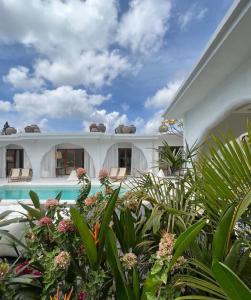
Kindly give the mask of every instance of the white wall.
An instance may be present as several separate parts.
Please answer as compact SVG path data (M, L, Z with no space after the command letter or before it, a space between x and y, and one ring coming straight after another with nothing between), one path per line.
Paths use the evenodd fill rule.
M148 169L150 169L155 165L154 161L158 159L157 155L153 149L161 145L163 140L167 140L169 144L173 146L182 145L182 139L181 137L166 135L159 135L155 137L141 136L134 135L130 136L123 136L109 135L95 139L91 139L83 136L83 138L79 137L73 138L70 136L56 136L52 138L41 135L36 137L34 134L34 139L28 138L25 136L18 136L18 144L16 141L17 136L10 137L6 138L0 136L0 149L4 149L8 144L17 144L22 147L23 147L30 161L31 168L33 169L33 178L40 178L42 173L41 170L41 163L46 154L56 147L55 146L64 144L64 146L69 144L83 148L89 153L93 161L96 176L98 176L99 169L102 169L106 154L108 150L113 144L122 143L132 143L142 151L147 161ZM1 170L4 168L5 156L1 150L0 161L0 174L4 174ZM11 141L13 137L13 142Z
M211 129L213 128L223 120L235 109L242 105L251 103L251 58L249 58L222 82L220 82L217 88L209 93L202 101L185 114L183 118L184 124L184 137L190 146L197 141L200 142L209 134ZM231 122L231 128L235 127L235 123Z

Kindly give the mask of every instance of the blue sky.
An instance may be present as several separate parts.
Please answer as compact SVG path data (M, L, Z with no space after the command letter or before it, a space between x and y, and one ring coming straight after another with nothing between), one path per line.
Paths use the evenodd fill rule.
M0 120L2 124L7 120L20 130L26 125L37 122L44 131L73 131L86 130L90 122L104 122L111 132L119 123L136 124L139 132L152 133L156 131L161 121L161 115L182 82L197 61L208 41L233 2L232 0L130 0L70 0L26 0L24 5L18 0L0 0Z

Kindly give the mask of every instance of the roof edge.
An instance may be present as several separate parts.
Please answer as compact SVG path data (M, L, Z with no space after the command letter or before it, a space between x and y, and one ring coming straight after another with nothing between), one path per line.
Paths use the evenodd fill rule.
M194 80L205 67L210 59L214 55L221 43L228 34L230 29L232 31L236 25L239 18L251 5L251 0L236 0L227 12L223 19L218 26L216 30L212 36L209 40L205 48L194 67L176 93L173 98L172 101L165 111L162 117L165 117L175 105L179 100L192 83Z

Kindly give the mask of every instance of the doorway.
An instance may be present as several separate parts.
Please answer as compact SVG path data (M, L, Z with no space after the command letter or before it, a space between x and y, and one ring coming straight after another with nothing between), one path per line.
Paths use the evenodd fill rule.
M23 168L24 166L24 150L22 149L7 149L6 152L6 176L8 177L12 168Z
M128 176L129 175L131 174L131 165L132 149L130 148L118 148L118 167L121 168L126 168L126 172Z
M70 175L72 171L80 167L84 167L84 149L58 149L56 152L56 176L59 176Z

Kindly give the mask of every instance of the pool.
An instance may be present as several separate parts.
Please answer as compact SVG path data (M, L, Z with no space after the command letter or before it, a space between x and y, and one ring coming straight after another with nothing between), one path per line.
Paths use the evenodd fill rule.
M30 199L29 195L29 191L32 190L36 192L39 196L40 200L45 200L53 198L55 198L58 193L62 191L62 195L61 199L64 200L76 200L79 194L79 186L2 186L4 187L0 187L0 199L11 200L25 200ZM93 194L101 190L101 186L92 186L90 194Z

